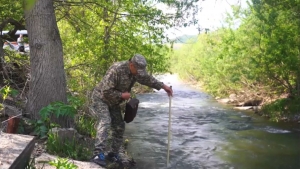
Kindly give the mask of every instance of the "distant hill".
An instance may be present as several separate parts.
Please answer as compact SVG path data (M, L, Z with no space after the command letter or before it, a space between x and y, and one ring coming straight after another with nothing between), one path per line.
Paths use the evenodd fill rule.
M193 43L197 42L197 35L183 35L181 36L180 36L173 40L175 40L175 43Z

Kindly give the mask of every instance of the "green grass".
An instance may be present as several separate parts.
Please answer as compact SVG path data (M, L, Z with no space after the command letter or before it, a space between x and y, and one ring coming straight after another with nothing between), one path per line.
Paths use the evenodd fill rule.
M56 134L50 133L47 142L47 151L51 154L57 155L61 157L71 158L75 160L86 161L87 161L91 158L92 154L92 150L93 148L89 142L84 140L82 141L75 139L75 136L72 140L68 140L62 141Z
M84 115L77 117L76 120L76 129L80 134L89 136L93 138L96 137L96 132L97 132L95 127L97 120L88 116Z

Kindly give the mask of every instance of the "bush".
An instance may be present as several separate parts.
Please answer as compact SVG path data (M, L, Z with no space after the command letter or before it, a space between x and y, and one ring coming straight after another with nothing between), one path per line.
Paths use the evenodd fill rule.
M59 125L50 121L50 118L52 114L56 116L57 118L61 116L69 116L73 118L77 112L75 108L73 106L65 104L61 102L57 101L58 102L54 102L45 107L41 109L39 113L41 117L41 119L36 121L32 121L33 125L34 123L35 133L40 137L45 137L47 132L52 128L56 127L60 127Z
M279 121L280 119L288 117L300 112L300 107L299 102L300 104L300 98L295 98L293 99L289 98L285 98L283 99L279 99L269 104L263 106L261 111L268 116L269 116L272 121Z

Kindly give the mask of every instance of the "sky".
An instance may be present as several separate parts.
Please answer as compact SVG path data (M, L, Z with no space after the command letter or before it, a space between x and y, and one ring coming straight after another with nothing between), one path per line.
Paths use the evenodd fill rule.
M241 5L243 9L244 8L248 7L247 6L246 0L203 0L205 1L200 0L198 3L199 6L202 7L202 11L198 13L198 24L203 28L209 28L210 30L214 30L220 27L222 27L222 21L225 17L226 16L226 12L231 12L231 5ZM189 27L173 28L166 31L166 33L170 39L173 39L180 36L185 35L197 35L198 31L197 26L191 26ZM171 12L175 10L173 10L168 8L164 5L162 4L158 4L156 8L161 9L166 12Z

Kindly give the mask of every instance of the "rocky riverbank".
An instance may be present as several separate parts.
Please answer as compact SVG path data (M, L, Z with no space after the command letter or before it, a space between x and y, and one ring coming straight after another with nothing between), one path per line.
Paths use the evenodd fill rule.
M254 99L249 98L247 99L244 97L239 96L235 94L231 94L228 98L223 98L217 97L215 98L219 103L232 105L233 107L233 109L242 110L252 110L256 112L257 114L260 111L262 106L263 100L262 98L252 98Z
M298 113L292 113L279 112L280 110L275 109L274 112L270 112L270 110L267 111L264 107L280 99L287 99L287 95L283 95L271 98L266 96L262 97L255 97L253 93L247 93L249 94L245 95L239 94L241 95L234 94L230 94L229 97L223 98L217 97L215 98L218 102L223 104L232 105L233 109L240 110L249 110L261 116L263 116L267 118L272 118L270 114L274 113L274 115L278 111L279 113L276 114L278 114L275 121L292 122L300 123L300 114ZM271 120L275 119L273 114L273 119L271 119Z
M300 123L300 112L294 111L296 112L291 113L281 112L275 112L276 111L280 111L275 108L275 111L274 110L270 112L270 110L266 111L263 107L271 104L281 99L289 99L289 95L286 93L280 94L282 95L270 94L270 93L263 90L256 91L247 89L245 89L241 91L236 93L229 94L229 96L225 97L215 97L215 100L223 104L230 105L234 108L232 109L241 110L245 110L252 111L257 114L264 117L269 118L274 121L274 113L276 117L275 120L276 121L293 122ZM203 86L203 84L192 79L188 80L180 80L198 90L204 91ZM272 118L270 114L273 114Z

